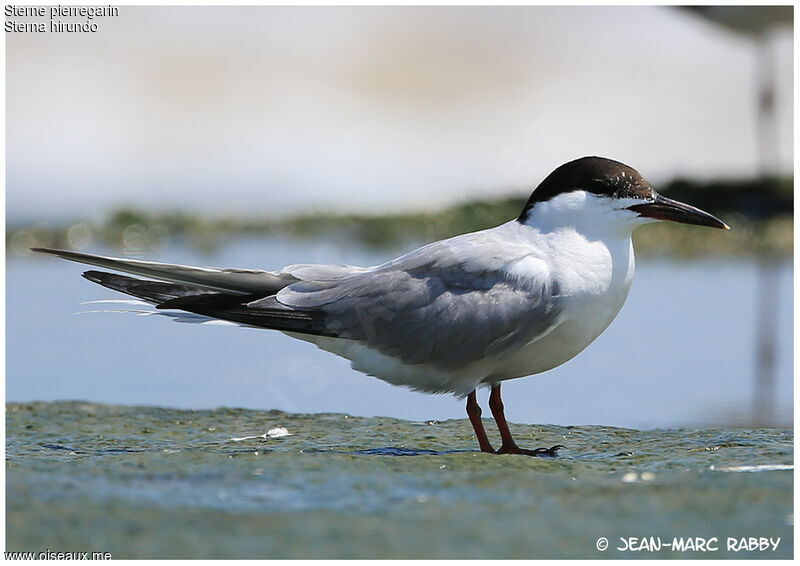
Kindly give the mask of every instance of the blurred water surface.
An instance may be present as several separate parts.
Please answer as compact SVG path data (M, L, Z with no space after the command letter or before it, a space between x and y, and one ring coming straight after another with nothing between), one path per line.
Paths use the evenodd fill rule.
M793 554L792 466L793 434L789 429L663 429L646 431L600 426L512 425L523 446L566 444L558 459L487 455L477 452L467 419L422 422L338 414L292 414L239 409L189 410L58 402L8 405L6 415L6 550L107 551L115 558L468 558L731 557L790 558ZM670 543L674 537L716 539L717 552L672 551L665 546L656 551L622 552L620 537L657 538ZM739 546L742 538L773 539L777 549L735 553L727 550L729 537ZM264 434L272 428L285 427L290 435L274 439ZM600 536L611 541L607 551L596 550Z
M7 401L19 402L79 399L92 402L166 406L194 409L229 407L282 410L294 413L338 412L362 416L383 416L416 420L462 418L464 403L449 396L430 396L394 387L351 370L347 361L276 332L250 329L177 324L162 318L115 314L74 314L97 306L80 304L94 299L121 298L118 294L81 279L82 266L47 257L11 258L7 264ZM611 327L577 358L545 374L504 384L507 416L514 422L568 425L581 424L622 426L635 428L748 424L751 418L755 361L757 266L753 259L688 261L650 260L640 262L628 302ZM227 240L210 256L176 241L145 256L157 260L194 264L276 269L291 263L345 263L372 266L406 250L370 251L345 241L314 242L273 237ZM791 423L793 390L792 265L788 260L780 268L775 410L770 423Z

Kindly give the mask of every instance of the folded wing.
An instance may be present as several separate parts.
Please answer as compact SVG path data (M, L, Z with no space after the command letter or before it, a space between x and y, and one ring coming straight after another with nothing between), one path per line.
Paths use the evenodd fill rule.
M486 235L469 234L427 246L385 264L374 268L320 265L294 265L279 272L195 267L97 256L58 250L37 250L67 259L158 279L147 280L97 271L85 272L86 279L154 304L159 311L173 309L250 326L357 341L371 349L409 364L428 364L439 370L455 369L484 358L505 355L549 332L559 324L560 301L546 264L505 240L495 242Z
M280 290L276 297L279 303L301 310L325 313L325 327L339 337L358 341L375 350L409 364L427 363L438 369L451 370L484 358L504 355L551 331L560 321L560 299L545 262L529 255L525 249L510 247L507 241L494 242L484 234L480 237L466 235L427 246L382 266L329 281L314 279L294 283Z

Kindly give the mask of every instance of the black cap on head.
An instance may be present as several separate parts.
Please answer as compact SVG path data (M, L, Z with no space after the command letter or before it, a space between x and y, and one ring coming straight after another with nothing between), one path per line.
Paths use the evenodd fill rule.
M562 193L581 190L614 198L628 198L651 199L656 195L654 189L636 170L622 163L602 157L584 157L559 166L539 184L527 202L518 220L524 223L532 207L537 203L546 201Z

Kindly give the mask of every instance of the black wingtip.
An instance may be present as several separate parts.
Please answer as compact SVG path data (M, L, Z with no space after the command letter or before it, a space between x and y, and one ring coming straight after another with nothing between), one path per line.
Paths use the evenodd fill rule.
M82 273L82 277L92 282L97 283L101 283L106 279L102 276L109 274L102 272L93 270L89 270Z
M126 288L113 284L116 282L123 281L127 282L129 281L144 282L133 278L131 278L111 273L94 270L87 270L81 274L81 276L93 283L99 284L113 290L127 293Z
M178 297L160 303L156 305L156 309L165 310L179 310L186 306L196 303L196 299L193 297Z
M204 293L177 297L160 303L156 305L156 309L185 310L192 312L196 312L193 307L201 306L205 309L213 308L216 309L225 309L237 305L241 305L264 297L264 294L246 295L234 295L223 293Z

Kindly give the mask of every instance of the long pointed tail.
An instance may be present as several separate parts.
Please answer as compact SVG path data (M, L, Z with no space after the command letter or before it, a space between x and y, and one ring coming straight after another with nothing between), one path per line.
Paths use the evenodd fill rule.
M62 250L35 248L35 251L78 262L156 278L157 280L143 279L93 270L87 271L82 275L88 280L106 287L138 298L156 307L151 313L173 310L200 315L200 318L188 318L178 313L174 314L177 320L194 322L215 319L228 321L243 325L316 335L335 336L324 324L325 312L296 309L279 303L274 296L280 289L299 280L289 274L250 270L198 267L107 257ZM168 311L162 313L171 316Z
M297 279L285 273L240 269L225 269L209 267L199 267L101 256L72 251L44 248L32 248L32 251L51 255L76 262L152 278L162 281L188 285L201 289L239 294L268 293L273 294L287 285L297 281Z

